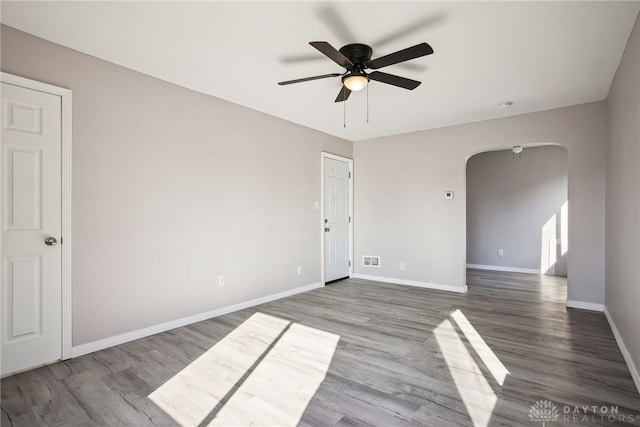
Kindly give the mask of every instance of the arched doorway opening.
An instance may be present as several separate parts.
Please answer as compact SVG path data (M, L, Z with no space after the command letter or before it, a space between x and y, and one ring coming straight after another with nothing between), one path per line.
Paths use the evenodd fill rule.
M518 273L540 274L554 276L567 277L567 261L569 248L568 219L568 153L564 147L551 144L524 146L517 146L476 153L466 160L466 264L468 268Z

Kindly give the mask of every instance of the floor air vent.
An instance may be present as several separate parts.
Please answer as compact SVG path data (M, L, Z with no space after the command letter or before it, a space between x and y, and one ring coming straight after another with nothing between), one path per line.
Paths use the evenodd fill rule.
M363 266L372 267L380 267L380 257L378 256L363 256Z

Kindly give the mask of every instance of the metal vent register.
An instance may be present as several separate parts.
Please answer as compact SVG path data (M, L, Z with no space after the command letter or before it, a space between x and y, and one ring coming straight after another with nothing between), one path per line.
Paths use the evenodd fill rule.
M380 257L378 256L363 256L363 266L372 267L380 267Z

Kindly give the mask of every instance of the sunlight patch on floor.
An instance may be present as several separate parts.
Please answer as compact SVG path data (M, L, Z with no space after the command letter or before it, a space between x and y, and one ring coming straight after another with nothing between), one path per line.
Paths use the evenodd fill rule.
M296 425L326 374L339 340L339 335L292 323L286 320L261 313L257 312L190 364L149 395L150 399L180 425Z
M488 425L498 398L470 353L450 320L445 318L433 331L448 368L474 427L483 427Z
M308 404L325 377L340 337L334 334L297 324L293 324L248 378L233 395L209 425L223 426L236 425L265 425L294 426L298 424Z
M486 368L490 371L497 383L502 386L509 372L502 362L498 358L462 312L458 308L449 315L455 322L477 354L481 359Z

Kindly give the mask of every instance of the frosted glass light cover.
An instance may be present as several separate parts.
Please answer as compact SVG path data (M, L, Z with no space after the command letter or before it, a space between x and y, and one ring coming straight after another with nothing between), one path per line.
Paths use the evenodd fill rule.
M354 91L358 91L364 88L368 83L368 78L364 76L350 76L344 79L344 84L349 90Z

